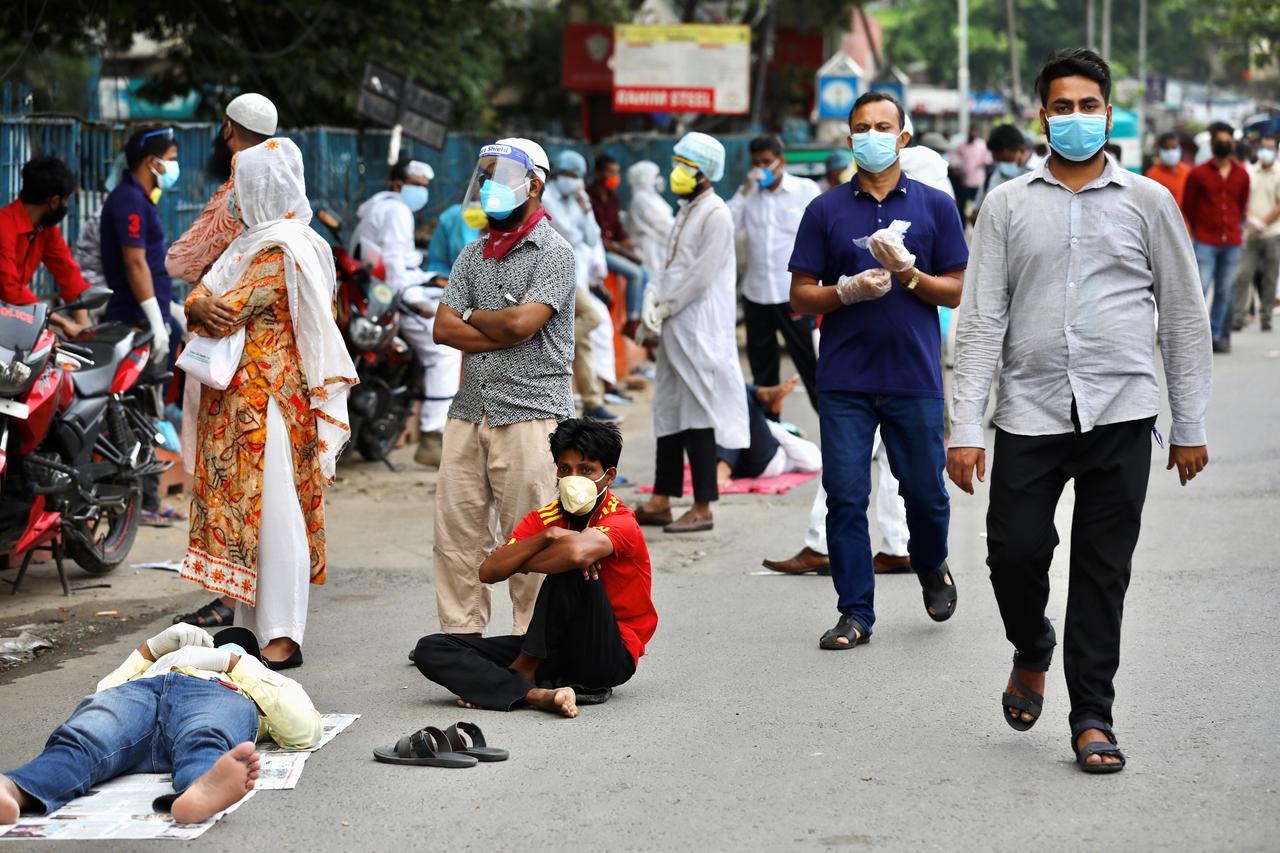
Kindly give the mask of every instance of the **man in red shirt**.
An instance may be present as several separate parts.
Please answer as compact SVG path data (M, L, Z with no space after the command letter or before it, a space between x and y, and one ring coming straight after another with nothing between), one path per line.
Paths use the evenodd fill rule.
M67 214L69 203L77 188L76 176L61 159L51 156L35 157L24 166L19 199L0 209L0 301L16 305L30 305L38 301L29 284L42 261L53 276L64 301L71 301L88 287L61 234L58 224ZM59 315L51 315L50 323L60 327L68 337L76 335L88 325L87 311L80 310L69 319Z
M1183 159L1183 153L1178 135L1173 132L1167 132L1160 135L1156 150L1156 162L1145 172L1145 176L1167 188L1181 208L1186 182L1192 168Z
M1209 127L1212 158L1193 169L1187 179L1182 202L1182 209L1191 231L1203 291L1207 299L1212 288L1213 294L1210 317L1214 353L1229 353L1233 283L1242 252L1242 224L1245 218L1250 192L1250 179L1247 169L1234 158L1234 129L1226 123L1216 122Z
M460 707L510 710L521 703L570 718L578 715L577 705L605 702L614 688L630 679L659 621L651 599L651 567L646 545L634 515L608 488L615 479L623 441L615 424L585 419L562 421L549 439L558 470L560 499L529 513L517 526L505 545L492 552L479 567L480 580L495 584L519 573L546 574L525 636L486 637L460 634L433 634L421 639L411 657L423 675L458 695Z

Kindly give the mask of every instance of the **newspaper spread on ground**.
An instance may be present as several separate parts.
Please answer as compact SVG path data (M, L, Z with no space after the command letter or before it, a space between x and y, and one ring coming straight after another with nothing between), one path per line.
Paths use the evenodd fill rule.
M307 759L360 717L356 714L327 714L322 716L324 734L316 746L306 751L287 751L272 743L260 744L261 774L255 790L239 802L201 824L179 824L167 813L155 811L153 804L157 797L173 794L171 774L135 774L119 777L104 783L50 815L27 817L12 825L0 825L0 840L17 839L98 840L115 839L166 839L189 840L199 837L222 817L235 811L260 791L295 788Z

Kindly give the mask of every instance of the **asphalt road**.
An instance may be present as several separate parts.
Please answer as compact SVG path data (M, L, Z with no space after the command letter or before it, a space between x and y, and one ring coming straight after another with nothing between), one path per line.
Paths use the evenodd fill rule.
M351 850L428 849L774 850L811 849L1275 850L1280 832L1280 741L1276 736L1280 653L1271 613L1280 600L1276 555L1280 548L1280 336L1237 335L1235 354L1219 358L1210 426L1211 467L1189 488L1181 490L1158 450L1128 602L1115 723L1130 766L1115 777L1084 777L1072 763L1060 665L1051 670L1045 720L1024 735L1004 726L998 702L1010 657L984 571L984 496L954 495L950 561L960 590L957 616L942 626L928 620L912 577L881 579L875 642L846 653L818 651L816 637L835 620L834 597L828 578L758 575L761 557L789 555L800 546L813 486L779 497L743 496L722 500L711 535L650 535L661 624L635 678L609 702L568 721L535 712L459 712L442 690L425 682L404 656L419 635L436 629L429 565L432 475L355 467L330 504L332 553L329 584L314 592L301 679L321 710L362 713L362 719L309 761L296 791L263 793L192 844L193 849ZM166 620L139 615L119 637L0 686L0 769L24 761L99 678ZM462 771L384 766L372 761L371 750L425 724L445 725L462 717L479 721L492 743L510 748L511 761ZM155 602L203 600L170 577L139 575L115 590L78 593L77 612L130 590L139 613L157 612ZM643 404L628 409L624 471L636 483L651 479L653 448ZM1050 613L1060 619L1065 603L1065 550L1059 550ZM811 429L815 418L797 394L786 414ZM1069 490L1058 523L1065 542L1072 508ZM510 608L498 606L493 628L506 630ZM41 583L31 604L57 604ZM137 842L115 842L94 849L133 850Z

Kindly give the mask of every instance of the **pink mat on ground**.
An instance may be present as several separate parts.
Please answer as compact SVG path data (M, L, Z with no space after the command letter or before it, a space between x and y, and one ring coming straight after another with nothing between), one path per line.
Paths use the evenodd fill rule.
M733 479L728 485L720 489L720 495L747 494L761 494L780 495L817 477L820 472L793 472L771 477ZM683 493L690 496L693 491L690 467L686 465L684 469ZM642 494L652 494L653 485L642 485L636 490Z

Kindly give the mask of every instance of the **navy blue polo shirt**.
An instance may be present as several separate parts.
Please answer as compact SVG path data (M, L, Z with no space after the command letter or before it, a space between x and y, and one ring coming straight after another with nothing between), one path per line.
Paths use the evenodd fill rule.
M168 315L173 293L172 281L164 266L167 248L163 226L156 205L152 203L145 190L132 173L126 171L119 184L108 196L101 211L101 251L104 279L113 292L103 316L106 320L145 326L145 317L130 287L125 270L122 247L144 248L157 300L163 317Z
M867 249L855 247L853 240L866 237L897 219L912 223L904 237L906 248L916 256L916 268L931 276L966 267L968 250L956 204L948 195L904 176L882 202L861 189L856 176L848 183L828 190L809 204L798 229L789 266L790 271L815 276L824 286L834 286L842 275L851 275L881 266ZM891 289L884 297L843 307L822 317L817 390L886 395L943 398L940 327L937 307L920 300L895 278Z

